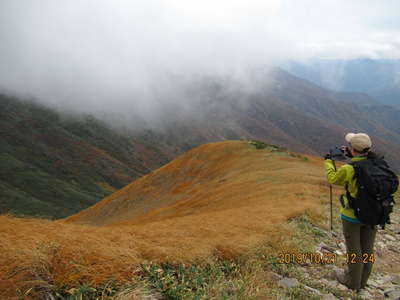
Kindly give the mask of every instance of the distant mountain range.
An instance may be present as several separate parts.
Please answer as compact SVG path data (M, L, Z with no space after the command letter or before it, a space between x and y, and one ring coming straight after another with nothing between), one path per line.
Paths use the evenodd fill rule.
M130 129L118 130L92 117L69 117L30 101L22 101L12 97L0 96L0 212L6 212L55 218L65 217L92 205L114 191L161 166L187 150L204 143L230 139L256 139L287 148L292 151L323 156L331 147L343 145L346 132L368 132L372 137L375 149L384 154L396 170L400 171L400 109L382 104L363 94L357 93L340 93L322 88L308 81L294 76L280 69L270 71L260 70L255 72L253 80L255 84L252 89L243 89L239 83L227 78L205 78L186 86L181 96L191 100L190 109L183 109L178 105L165 105L158 119L157 129Z
M294 151L321 155L336 145L342 145L344 141L344 135L348 132L367 132L372 136L376 150L384 154L396 168L400 169L399 151L400 147L400 109L373 101L372 97L359 93L340 93L322 88L308 81L294 76L280 69L275 69L271 71L259 71L254 76L255 88L243 93L239 84L216 78L207 78L188 91L187 98L191 95L201 95L200 99L196 100L193 109L197 114L183 113L176 109L168 112L168 119L164 124L164 133L159 139L171 140L189 145L224 139L241 139L246 138L261 139L271 143L286 147Z
M396 105L400 108L400 59L365 59L343 60L314 60L304 62L292 62L287 64L284 68L293 74L302 78L307 79L323 87L338 91L366 93L380 101L387 104Z

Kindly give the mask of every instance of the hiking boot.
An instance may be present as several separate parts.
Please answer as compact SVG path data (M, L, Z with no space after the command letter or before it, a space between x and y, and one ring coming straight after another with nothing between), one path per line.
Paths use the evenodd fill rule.
M370 293L365 289L359 289L361 290L357 291L357 297L361 298L362 299L371 299L372 297Z
M350 289L351 289L350 284L349 286L349 281L347 273L343 270L338 268L334 270L334 276L337 281L341 284L345 286Z

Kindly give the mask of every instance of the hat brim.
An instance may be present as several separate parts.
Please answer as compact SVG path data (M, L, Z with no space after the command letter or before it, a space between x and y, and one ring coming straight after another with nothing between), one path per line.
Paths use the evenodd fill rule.
M356 135L353 133L349 133L347 134L346 134L345 138L346 142L350 143L352 138Z

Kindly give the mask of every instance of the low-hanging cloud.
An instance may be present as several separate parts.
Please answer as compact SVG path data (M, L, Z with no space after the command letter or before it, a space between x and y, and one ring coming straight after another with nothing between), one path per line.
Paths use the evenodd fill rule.
M396 15L397 1L360 1L329 0L318 2L314 1L262 0L249 1L241 0L200 1L190 0L149 0L145 1L123 0L39 0L1 0L0 5L0 87L3 91L26 96L31 96L56 106L85 112L102 111L124 111L132 109L145 113L151 112L163 94L168 93L167 99L178 99L181 93L175 91L171 79L184 81L189 76L229 75L243 82L248 81L247 70L256 67L267 67L289 59L306 59L311 57L334 58L353 58L359 56L377 58L400 58L400 42Z

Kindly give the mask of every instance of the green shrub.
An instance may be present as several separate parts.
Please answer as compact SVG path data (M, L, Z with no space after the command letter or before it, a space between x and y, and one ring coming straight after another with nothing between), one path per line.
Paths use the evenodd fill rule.
M239 299L244 292L245 288L243 280L239 280L241 276L240 266L236 262L227 260L222 260L212 264L198 265L190 265L166 263L142 265L142 279L149 283L151 288L159 292L167 299L204 299L210 292L210 290L218 290L218 299Z
M258 140L250 140L248 143L254 146L255 146L256 149L268 149L272 151L285 151L285 149L281 147L276 146L271 144L268 144Z

